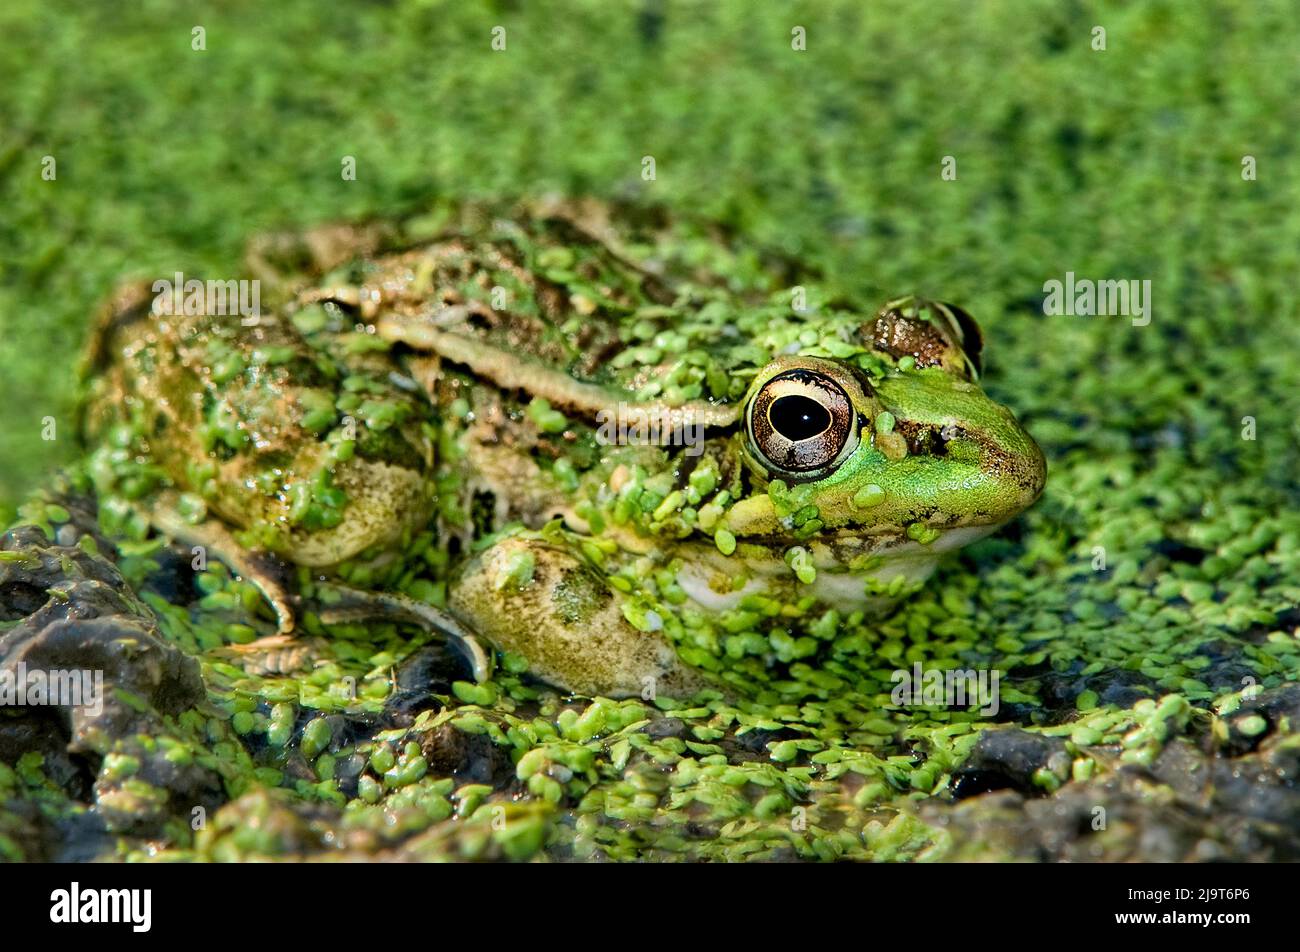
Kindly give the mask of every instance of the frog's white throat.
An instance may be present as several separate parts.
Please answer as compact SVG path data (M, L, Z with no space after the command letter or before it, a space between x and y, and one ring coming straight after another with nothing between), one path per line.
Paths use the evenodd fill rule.
M845 613L858 610L877 611L894 604L898 596L883 593L907 591L925 581L933 572L941 556L990 534L998 526L970 526L945 530L934 542L924 545L909 539L894 543L873 553L885 557L882 563L867 571L851 571L826 544L806 543L817 575L810 583L799 582L780 554L764 559L745 559L737 566L735 555L720 563L716 553L704 559L687 559L677 576L678 584L697 605L714 613L736 609L747 595L761 594L791 602L810 595L823 604ZM729 590L727 580L738 577L742 564L747 580L741 588Z

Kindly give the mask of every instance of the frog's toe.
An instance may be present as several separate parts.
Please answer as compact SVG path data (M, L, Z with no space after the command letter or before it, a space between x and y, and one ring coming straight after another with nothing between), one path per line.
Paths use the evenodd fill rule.
M602 573L577 554L558 545L516 535L502 540L470 561L452 587L448 607L497 648L524 656L531 673L571 693L615 697L691 694L709 685L701 674L685 665L662 634L642 632L628 623L622 612L623 595L608 585Z
M297 637L290 635L274 634L243 644L230 644L215 650L212 654L217 657L224 657L242 668L248 674L260 676L286 676L311 669L325 654L323 640Z

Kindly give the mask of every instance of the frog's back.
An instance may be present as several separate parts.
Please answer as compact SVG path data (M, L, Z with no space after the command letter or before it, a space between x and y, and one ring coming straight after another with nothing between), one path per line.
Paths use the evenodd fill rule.
M431 509L425 477L432 463L431 446L420 428L419 403L385 383L386 360L339 345L332 354L308 345L290 319L281 314L263 314L246 325L236 316L213 313L197 302L173 309L149 292L149 284L133 284L118 292L101 316L89 350L82 420L83 438L98 446L91 469L101 495L184 507L191 522L205 509L249 533L249 541L306 565L333 565L366 549L392 542L405 528L422 525ZM354 399L385 426L357 425L343 400ZM364 404L343 385L355 381L369 402ZM147 458L152 462L142 469L132 461Z
M404 366L430 396L444 438L439 467L459 484L455 502L441 505L465 526L471 508L492 510L483 527L516 517L530 523L567 510L576 490L569 468L607 479L598 457L619 457L605 469L642 462L634 450L612 455L598 437L602 422L629 409L666 422L666 431L698 425L722 440L735 433L745 395L757 375L776 360L793 354L844 361L866 377L883 376L900 353L963 375L971 372L956 324L945 330L895 309L872 316L820 297L790 261L756 252L716 227L668 218L652 210L573 202L508 206L456 205L423 222L407 223L387 236L388 251L360 241L361 255L338 254L328 270L300 286L288 309L326 308L335 322L355 322L401 350ZM665 454L649 448L646 468L661 467ZM737 457L730 452L720 464L725 478Z
M652 209L613 207L596 201L507 205L460 204L387 234L388 251L377 249L365 229L358 230L357 255L335 251L322 274L300 291L291 308L326 302L361 322L379 327L383 335L429 350L455 349L453 359L476 355L482 375L491 376L505 355L633 401L730 403L743 396L750 376L798 337L795 328L805 317L791 311L790 285L797 275L788 260L756 255L715 227L673 220Z

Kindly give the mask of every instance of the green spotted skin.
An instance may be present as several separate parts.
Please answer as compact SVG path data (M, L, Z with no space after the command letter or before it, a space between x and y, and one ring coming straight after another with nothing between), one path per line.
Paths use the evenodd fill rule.
M179 494L192 515L209 512L243 530L246 544L272 550L306 566L334 565L366 549L393 543L405 532L422 525L431 510L432 441L423 430L424 402L388 382L388 357L375 354L366 335L340 334L312 346L289 320L270 315L255 327L241 327L238 318L205 314L157 315L139 294L100 327L100 363L88 386L82 429L96 448L89 466L102 495L146 501L150 495Z

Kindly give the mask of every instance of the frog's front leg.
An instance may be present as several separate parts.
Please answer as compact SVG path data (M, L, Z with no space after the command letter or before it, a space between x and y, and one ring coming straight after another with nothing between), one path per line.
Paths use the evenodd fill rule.
M293 632L296 624L292 598L269 559L249 551L238 542L224 524L212 519L196 524L190 523L181 517L169 496L164 495L149 509L148 518L151 525L160 532L186 545L202 547L206 555L223 563L258 589L276 615L278 635L287 635Z
M455 617L433 606L397 592L365 591L334 583L323 583L317 587L320 591L320 619L327 624L349 620L382 618L407 622L436 631L446 637L461 649L477 682L484 682L491 676L492 660L473 633Z
M703 676L683 663L662 633L637 631L623 616L624 595L610 585L603 573L568 544L521 533L503 538L469 560L454 579L449 592L449 609L493 646L525 657L530 672L555 686L576 694L613 697L686 696L710 686Z
M187 545L203 547L207 555L223 563L256 587L271 607L277 619L277 634L233 649L240 652L254 652L283 647L296 627L294 603L300 600L288 593L269 557L251 553L240 544L222 523L210 519L198 524L186 523L165 495L150 510L150 522L157 530ZM319 586L319 617L327 624L353 620L383 619L404 621L435 631L457 644L465 655L476 681L485 681L491 675L491 658L471 632L448 613L399 593L362 591L344 585L327 583Z

